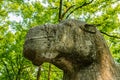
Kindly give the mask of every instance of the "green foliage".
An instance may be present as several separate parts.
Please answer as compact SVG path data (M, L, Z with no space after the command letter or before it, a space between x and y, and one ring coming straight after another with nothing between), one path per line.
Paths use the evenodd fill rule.
M61 1L57 0L35 0L37 1L31 0L0 0L0 80L36 80L37 72L38 71L36 66L33 66L31 62L25 59L22 54L23 49L23 45L27 31L32 27L39 25L41 25L47 23L58 23L59 2ZM97 25L98 29L107 33L107 34L116 36L120 37L120 17L117 16L120 15L120 1L116 0L95 0L89 4L88 4L84 6L83 4L88 3L93 0L63 0L63 6L62 13L66 13L65 14L62 19L66 19L69 14L69 18L73 18L88 22L88 23ZM120 39L119 39L112 37L106 36L104 35L106 39L110 49L116 61L120 62ZM51 80L61 80L62 78L62 71L57 68L53 65L52 64L51 69L50 76ZM44 63L41 69L41 80L48 80L49 64L45 64ZM70 7L71 7L68 11L66 10ZM9 15L12 14L12 16ZM72 12L71 14L69 13Z

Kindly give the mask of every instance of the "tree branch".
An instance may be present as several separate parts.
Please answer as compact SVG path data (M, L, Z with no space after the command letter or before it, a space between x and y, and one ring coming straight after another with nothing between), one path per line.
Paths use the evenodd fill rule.
M62 16L62 0L60 0L60 4L59 11L59 16L58 20L60 23Z
M51 63L49 63L49 67L48 76L48 80L50 80L50 76L51 70Z
M37 80L40 80L41 70L41 66L38 67L37 76Z
M112 35L110 35L100 30L101 33L107 36L115 38L120 39L120 37Z
M115 38L120 39L120 37L113 35L111 35L101 30L100 31L101 33L107 36ZM101 24L92 24L96 26L101 26ZM103 28L104 28L104 27L103 26Z
M68 7L66 11L62 14L61 18L63 19L65 15L69 10L75 6L76 5L71 5L73 6Z
M88 3L85 2L84 4L77 7L68 14L66 18L67 19L72 13L80 8L84 7L84 6L88 5L94 1L95 0L92 0Z

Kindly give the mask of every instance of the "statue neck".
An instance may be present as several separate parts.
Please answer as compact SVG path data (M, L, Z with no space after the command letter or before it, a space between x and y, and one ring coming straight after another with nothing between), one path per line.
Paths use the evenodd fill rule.
M76 71L72 73L66 72L64 72L64 75L63 80L119 80L118 76L119 76L117 71L118 71L116 67L117 66L112 65L114 64L109 64L110 63L106 61L102 62L104 61L101 62L103 63L98 64L100 63L94 63L90 66L85 68L81 68L81 69ZM107 65L106 62L108 63Z
M97 55L96 59L97 58L96 60L98 61L93 62L90 66L82 68L78 68L80 67L76 68L79 70L75 70L75 71L71 73L67 72L64 72L64 76L63 80L120 80L120 78L117 76L119 76L119 72L117 71L119 71L116 66L112 57L109 51L110 50L103 48L105 49L101 49L99 50L98 48Z

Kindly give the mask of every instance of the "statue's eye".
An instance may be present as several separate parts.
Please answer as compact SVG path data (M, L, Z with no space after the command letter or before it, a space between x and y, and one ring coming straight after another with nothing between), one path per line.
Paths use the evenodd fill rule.
M96 33L96 27L94 25L90 24L85 24L83 30L86 32L94 34Z

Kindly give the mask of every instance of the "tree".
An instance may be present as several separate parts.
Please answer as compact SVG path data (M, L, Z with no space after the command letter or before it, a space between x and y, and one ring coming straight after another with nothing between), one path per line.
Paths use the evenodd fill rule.
M59 0L40 0L42 1L37 0L33 1L33 0L26 1L28 0L1 0L0 3L0 52L0 64L1 62L0 69L0 79L3 80L7 80L22 79L27 80L27 79L31 80L35 80L37 75L36 67L34 66L27 60L21 54L23 49L22 48L25 38L25 36L28 30L32 27L46 23L58 23L59 7ZM75 1L69 0L63 0L62 13L62 19L71 18L80 19L78 20L84 21L88 23L97 25L99 30L105 34L103 34L105 38L106 39L110 49L115 60L118 62L120 61L120 55L119 57L120 48L119 50L120 45L119 38L119 22L120 24L119 18L120 8L119 1L117 0L107 0L109 1L101 0L90 1L88 0L73 0ZM41 79L45 79L48 77L42 74L48 74L47 71L49 66L45 63L42 67L41 75ZM57 71L59 72L59 70L52 66L51 75L52 80L56 76L57 80L58 74L56 74L56 70ZM62 78L61 70L60 70L59 79ZM86 3L90 3L90 4L82 6L82 5ZM52 71L54 68L55 72Z

